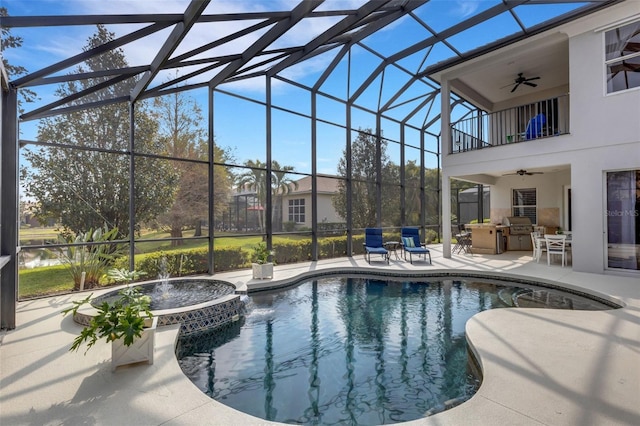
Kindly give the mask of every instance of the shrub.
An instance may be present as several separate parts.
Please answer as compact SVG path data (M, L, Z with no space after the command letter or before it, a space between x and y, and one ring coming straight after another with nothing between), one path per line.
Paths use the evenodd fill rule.
M274 254L274 250L268 250L265 242L261 242L254 246L251 255L251 262L259 264L265 264L270 261L275 263Z
M274 243L273 248L275 252L275 262L279 264L293 263L311 260L311 239L303 239L305 240L289 241L281 241Z
M319 239L318 255L320 259L346 256L346 236L341 236L339 237L331 237Z
M296 222L292 221L286 221L284 222L283 223L283 227L285 232L291 232L295 230L295 228Z
M432 229L427 229L425 232L425 240L426 244L429 244L435 241L436 241L438 236L436 231Z
M167 271L170 276L181 276L208 273L208 248L205 247L191 249L175 250L164 252L162 251L139 255L135 256L134 269L140 271L144 271L149 278L158 277L160 272L160 263L162 258L166 258L166 263ZM214 268L216 272L242 268L246 266L246 253L240 248L223 248L214 250ZM118 268L128 267L129 258L122 258L118 260L114 266Z
M110 230L105 227L104 229L100 228L82 233L66 238L61 235L59 238L60 243L65 244L76 244L78 245L68 246L60 249L60 258L63 264L67 266L74 282L74 289L80 289L83 272L84 274L84 287L88 289L99 286L101 277L104 275L107 269L114 261L117 257L123 253L124 247L122 244L111 244L79 245L89 243L104 243L116 240L118 233L118 229L114 228Z

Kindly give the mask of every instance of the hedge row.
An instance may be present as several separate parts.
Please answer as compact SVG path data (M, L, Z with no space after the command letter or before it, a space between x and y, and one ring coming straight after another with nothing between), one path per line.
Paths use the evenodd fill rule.
M174 250L167 252L162 251L138 255L135 257L134 268L137 271L146 272L145 279L150 279L160 276L160 271L161 259L165 257L167 272L172 277L197 274L208 273L208 250L205 246L204 248L199 248L179 250ZM214 250L214 268L217 272L243 268L248 265L248 254L240 248L224 248ZM113 267L129 269L129 259L125 257L117 260Z
M166 258L167 271L171 277L208 273L208 252L206 247L200 248L156 252L136 255L134 270L146 272L144 279L152 279L160 275L161 258ZM274 243L275 259L275 264L286 264L310 261L312 257L312 248L311 239L300 240L282 241ZM250 253L242 248L221 248L214 250L214 270L218 272L241 269L250 267ZM318 258L323 259L347 256L346 236L319 238L318 245ZM353 255L363 254L364 235L353 236ZM129 269L128 258L117 259L113 267ZM385 233L383 237L385 241L399 241L400 235L396 233Z

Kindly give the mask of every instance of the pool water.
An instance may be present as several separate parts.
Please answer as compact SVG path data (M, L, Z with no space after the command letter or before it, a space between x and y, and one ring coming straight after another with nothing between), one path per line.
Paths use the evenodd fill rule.
M611 309L608 305L574 294L555 290L472 278L405 281L358 277L336 277L313 280L280 290L251 294L244 319L223 328L179 340L177 353L182 370L206 394L225 405L263 419L293 424L334 425L377 425L415 420L455 405L473 396L481 381L473 374L465 339L465 322L477 313L489 309L512 306L545 306L566 309Z

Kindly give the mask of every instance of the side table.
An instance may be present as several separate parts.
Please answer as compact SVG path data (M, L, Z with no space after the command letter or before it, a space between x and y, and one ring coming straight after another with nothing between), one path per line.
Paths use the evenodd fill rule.
M393 253L395 257L396 260L400 260L399 256L397 252L397 251L400 246L400 242L394 241L387 241L389 242L384 242L383 245L389 252L389 258L392 252Z

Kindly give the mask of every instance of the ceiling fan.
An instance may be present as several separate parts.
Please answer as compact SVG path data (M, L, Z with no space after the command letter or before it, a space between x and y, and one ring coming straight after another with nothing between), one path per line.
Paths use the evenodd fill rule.
M529 78L525 78L523 74L524 73L519 73L517 78L514 81L514 85L511 91L512 94L521 84L524 84L533 87L537 87L537 83L531 83L531 81L540 79L540 77L538 76Z
M502 174L504 175L502 176L517 175L522 176L527 175L529 176L539 174L543 174L543 172L529 172L523 169L520 169L513 173Z

